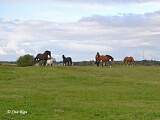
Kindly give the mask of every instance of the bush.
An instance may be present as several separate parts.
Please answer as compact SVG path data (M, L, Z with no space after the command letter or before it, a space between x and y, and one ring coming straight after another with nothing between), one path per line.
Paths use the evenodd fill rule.
M17 61L17 65L20 67L33 66L34 64L34 56L27 54L29 55L25 55L20 57L19 58Z
M42 66L43 66L45 61L44 60L40 60L42 61L39 61L39 65Z

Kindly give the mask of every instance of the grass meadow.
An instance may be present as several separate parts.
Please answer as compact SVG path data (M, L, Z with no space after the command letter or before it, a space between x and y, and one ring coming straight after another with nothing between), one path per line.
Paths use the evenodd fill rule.
M0 65L0 120L160 120L160 67L152 66L153 67L141 66L128 67L126 66L114 66L111 68L108 67L106 68L91 66L58 66L38 67L34 66L30 67L23 67Z

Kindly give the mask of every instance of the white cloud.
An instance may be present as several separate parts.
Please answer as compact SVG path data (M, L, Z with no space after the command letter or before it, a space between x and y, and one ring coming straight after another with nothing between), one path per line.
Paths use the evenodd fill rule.
M100 45L88 44L84 44L70 43L69 44L65 43L66 44L61 44L60 46L66 49L70 49L71 51L84 52L95 52L96 54L97 51L102 52L108 51L112 49L110 47L105 45L106 46Z
M0 55L6 55L6 54L3 49L4 48L0 48Z
M25 21L16 23L11 21L0 21L1 30L0 31L0 56L4 56L5 60L14 60L21 55L29 53L35 55L39 53L43 53L46 49L52 51L52 55L56 57L57 61L62 60L61 55L63 54L67 56L73 56L74 61L85 60L90 60L94 59L96 52L100 52L100 54L108 54L112 55L116 59L122 59L126 56L134 56L136 60L138 59L142 59L142 54L144 50L145 52L146 59L155 59L160 60L159 55L160 47L159 49L160 40L159 42L160 34L160 23L158 22L160 15L160 11L155 11L157 12L140 15L133 14L129 14L111 17L107 16L95 15L83 18L77 22L52 22L36 20ZM14 56L13 58L6 56Z

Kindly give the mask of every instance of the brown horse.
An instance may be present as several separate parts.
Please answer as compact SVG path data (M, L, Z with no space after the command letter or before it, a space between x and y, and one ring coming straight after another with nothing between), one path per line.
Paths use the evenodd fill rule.
M111 66L111 62L115 61L114 60L114 58L112 56L108 55L100 55L98 51L95 57L96 60L95 65L96 63L98 67L101 60L102 62L102 66L103 68L103 63L105 63L105 67L107 62L110 64L110 68ZM110 62L110 60L111 60L111 61Z
M51 58L51 52L50 51L46 51L42 54L37 54L36 58L35 56L35 61L33 62L37 63L38 62L39 64L39 61L44 60L44 65L46 65L46 62L48 58L48 54Z
M126 62L128 67L128 63L131 63L129 64L133 66L134 64L135 66L135 62L133 57L132 56L130 57L125 57L123 61L125 64Z

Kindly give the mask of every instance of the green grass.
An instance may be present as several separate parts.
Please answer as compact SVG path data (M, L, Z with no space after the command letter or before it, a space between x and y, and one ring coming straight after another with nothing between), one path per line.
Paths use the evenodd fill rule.
M156 120L160 119L160 67L155 67L137 66L133 67L121 66L115 66L111 68L106 68L91 66L75 66L67 67L69 66L35 67L27 67L5 66L0 65L0 120ZM18 113L12 114L7 113L7 110L18 111L22 110L27 111L27 114L22 114Z

